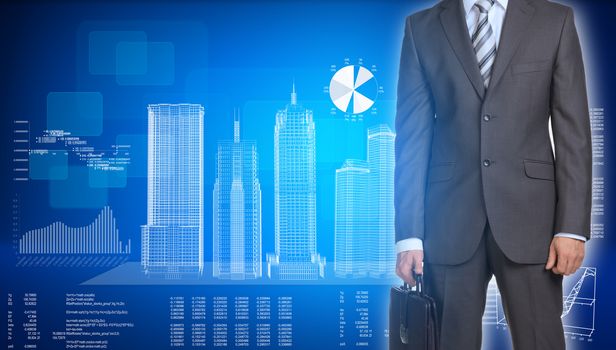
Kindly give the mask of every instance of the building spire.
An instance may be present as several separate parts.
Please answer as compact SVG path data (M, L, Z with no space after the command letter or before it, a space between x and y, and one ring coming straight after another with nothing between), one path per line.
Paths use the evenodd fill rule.
M234 108L234 139L233 137L234 143L239 143L240 141L240 125L239 116L240 118L239 108Z
M295 81L293 78L293 82L291 96L291 104L293 105L297 104L297 96L295 88Z

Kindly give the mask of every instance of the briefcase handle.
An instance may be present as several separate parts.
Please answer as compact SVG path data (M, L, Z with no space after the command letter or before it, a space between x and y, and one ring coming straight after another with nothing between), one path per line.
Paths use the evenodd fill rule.
M409 340L408 331L408 305L407 307L409 291L411 293L411 289L408 283L404 282L403 289L407 291L405 299L405 303L404 307L400 309L400 339L403 344L408 344ZM416 292L420 294L420 295L424 295L423 282L423 275L413 272L413 277L416 282Z
M416 290L419 294L423 295L424 293L423 280L423 275L421 274L417 274L413 271L413 277L416 283ZM405 280L403 287L405 289L409 291L411 290L411 288Z

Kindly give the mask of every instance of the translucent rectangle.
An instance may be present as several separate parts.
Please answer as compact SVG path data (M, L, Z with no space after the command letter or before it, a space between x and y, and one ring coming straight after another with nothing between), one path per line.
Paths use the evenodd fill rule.
M49 195L50 206L54 208L101 208L107 204L108 192L106 188L94 188L90 187L88 169L86 166L69 166L68 171L68 178L65 180L53 180L49 182Z
M68 152L59 150L58 151L52 150L37 150L31 152L29 155L29 177L33 180L63 180L68 178Z
M67 131L74 136L100 136L102 132L103 122L103 97L101 93L97 92L50 92L47 96L47 128L50 130L62 130Z
M147 42L147 72L141 75L131 74L120 74L116 75L116 81L118 85L129 85L150 86L171 85L174 83L175 75L175 49L173 43L169 42Z
M130 163L127 167L127 177L147 177L147 135L143 134L121 134L116 136L116 144L129 147L128 151L129 153Z
M126 181L127 173L126 168L122 169L107 169L91 167L88 167L89 181L89 186L92 188L122 188L126 187Z
M118 43L116 46L116 75L145 75L148 71L148 42L123 42Z
M116 75L116 48L119 42L147 42L147 36L145 32L141 31L93 31L89 33L88 40L89 72L94 75Z

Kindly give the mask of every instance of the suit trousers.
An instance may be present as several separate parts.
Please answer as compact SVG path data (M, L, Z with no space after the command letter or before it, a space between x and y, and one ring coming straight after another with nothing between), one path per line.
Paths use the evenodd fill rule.
M493 238L489 223L487 220L483 236L473 256L467 261L458 265L442 265L425 263L424 268L425 291L435 299L440 328L440 350L468 350L481 349L482 333L482 318L485 307L487 290L490 279L495 276L501 295L503 307L515 350L556 350L565 349L564 332L561 319L563 308L562 276L545 269L545 264L521 264L515 263L506 257Z

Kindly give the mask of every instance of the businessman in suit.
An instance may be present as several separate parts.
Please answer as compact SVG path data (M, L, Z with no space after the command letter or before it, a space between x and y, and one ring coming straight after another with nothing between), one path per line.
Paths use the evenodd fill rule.
M480 349L481 329L488 282L495 275L501 294L505 313L515 349L565 349L561 317L563 306L562 277L575 272L582 264L585 243L590 237L592 162L589 115L582 55L572 10L568 7L544 0L444 0L432 7L407 17L402 48L398 85L395 187L397 275L414 285L412 271L425 274L426 291L435 297L440 325L441 349ZM553 130L554 151L549 134L550 122Z

